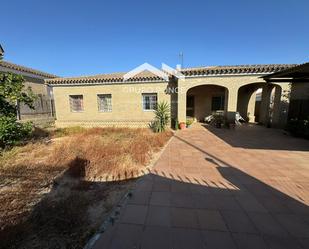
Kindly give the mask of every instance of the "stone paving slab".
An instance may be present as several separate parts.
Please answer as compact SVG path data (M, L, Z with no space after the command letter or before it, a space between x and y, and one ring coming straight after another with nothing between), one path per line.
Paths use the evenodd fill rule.
M141 178L128 202L122 209L119 220L104 233L95 244L94 249L127 248L146 249L177 249L181 248L188 249L198 248L207 249L272 249L281 248L286 249L309 248L309 142L284 135L281 131L255 126L244 126L233 130L217 129L196 125L184 131L178 131L158 160L151 173Z

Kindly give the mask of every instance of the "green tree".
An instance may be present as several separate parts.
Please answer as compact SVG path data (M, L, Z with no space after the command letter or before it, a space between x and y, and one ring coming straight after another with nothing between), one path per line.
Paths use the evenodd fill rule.
M30 88L25 88L24 84L24 80L22 76L10 73L0 73L0 147L4 147L13 145L17 143L31 133L32 127L29 123L22 123L18 122L16 117L18 109L18 105L22 103L28 106L33 109L33 104L35 96Z
M18 105L18 103L23 103L27 105L33 109L33 103L35 96L32 91L30 87L26 89L24 85L24 81L23 76L10 73L0 73L0 115L9 116L16 116Z

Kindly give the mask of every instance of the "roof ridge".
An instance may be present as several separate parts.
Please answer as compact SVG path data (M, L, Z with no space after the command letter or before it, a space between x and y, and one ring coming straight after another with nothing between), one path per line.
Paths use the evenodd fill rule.
M35 74L41 76L47 76L49 78L54 78L59 77L59 76L52 74L48 73L38 70L28 67L21 65L16 64L8 61L2 60L1 62L0 60L0 65L7 68L13 69L19 71L23 71L23 72Z
M73 79L88 78L92 78L104 76L115 75L120 74L118 75L128 73L126 72L116 72L112 73L105 73L101 74L87 75L74 76L72 77L73 76L63 77L59 77L53 78L53 80L62 79Z
M211 65L205 66L187 67L183 68L180 70L200 69L223 68L231 68L248 67L255 67L272 66L294 66L299 64L284 64L286 63L280 64L273 63L271 64L247 64L229 65Z

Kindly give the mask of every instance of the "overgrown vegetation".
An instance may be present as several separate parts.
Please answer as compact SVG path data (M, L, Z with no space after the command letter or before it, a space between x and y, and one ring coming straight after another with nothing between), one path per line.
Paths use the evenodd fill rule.
M305 120L292 119L288 121L286 129L287 130L293 135L297 137L301 137L304 138L309 139L309 118Z
M128 189L134 181L132 180L142 172L158 150L164 145L171 136L171 132L153 133L150 129L102 128L85 129L81 128L68 128L66 129L59 129L54 136L59 137L51 142L43 140L38 141L21 146L15 146L10 150L2 151L0 162L0 248L47 248L83 248L86 242L101 223L108 212ZM69 134L68 136L60 137L64 134Z
M0 147L3 148L14 145L29 135L32 129L31 127L31 123L18 123L16 117L18 109L18 104L23 103L27 105L31 108L33 108L33 102L35 98L33 93L30 88L26 89L24 85L24 80L22 76L10 73L0 73Z
M167 126L168 126L170 119L170 107L168 103L166 102L160 102L159 104L158 102L157 108L155 111L155 118L151 125L151 128L156 132L161 132L165 131Z

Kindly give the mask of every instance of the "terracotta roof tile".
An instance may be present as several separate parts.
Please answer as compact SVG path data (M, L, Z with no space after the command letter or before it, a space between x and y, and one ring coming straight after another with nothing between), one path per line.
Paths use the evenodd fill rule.
M214 66L202 67L184 68L180 72L186 76L198 76L217 75L244 74L266 74L276 72L295 66L297 64L268 64L264 65L247 65L225 66ZM100 84L117 83L136 82L159 81L163 81L165 80L156 75L148 71L145 71L126 81L124 81L123 77L125 74L125 72L117 73L106 74L102 74L90 76L71 77L65 78L59 78L47 79L46 83L50 85L77 84Z
M144 71L125 81L123 77L126 73L124 72L117 73L103 74L96 75L90 76L70 77L66 78L60 78L48 79L47 78L46 83L50 85L74 84L90 84L115 83L136 82L158 81L164 81L164 79L148 71Z
M206 75L237 74L256 74L271 73L276 72L292 67L293 67L297 64L264 64L260 65L246 65L224 66L211 66L187 68L183 68L180 72L186 76L202 76Z
M40 76L47 78L53 78L58 77L58 76L51 74L47 73L37 70L23 66L15 64L10 62L4 61L0 61L0 66L6 68L13 70L14 70L18 71L32 74Z

